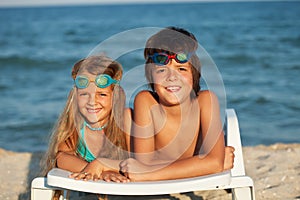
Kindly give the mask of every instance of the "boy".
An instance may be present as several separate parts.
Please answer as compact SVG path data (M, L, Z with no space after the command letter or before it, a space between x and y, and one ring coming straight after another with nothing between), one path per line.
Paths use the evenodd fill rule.
M173 27L169 27L162 30L148 39L144 52L146 63L145 67L146 77L151 87L152 91L142 91L136 96L134 104L134 145L135 159L130 158L120 163L121 171L129 178L134 181L143 181L173 179L185 178L210 174L227 170L233 167L234 150L233 147L224 147L224 137L220 115L218 99L214 93L210 91L200 91L200 61L196 54L198 43L193 34L183 29Z

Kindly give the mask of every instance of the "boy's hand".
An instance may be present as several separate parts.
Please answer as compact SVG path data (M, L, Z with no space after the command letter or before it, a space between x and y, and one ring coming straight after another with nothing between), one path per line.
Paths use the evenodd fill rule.
M102 179L107 182L111 182L111 181L119 183L124 183L129 182L129 179L126 177L117 172L113 171L103 171L101 175L101 179Z
M132 181L148 180L147 179L148 172L151 172L151 167L142 163L135 159L131 158L125 160L120 163L120 173L121 173Z
M234 151L235 151L234 147L230 146L227 146L226 145L225 150L224 166L223 167L224 171L227 170L232 169L234 165L234 156L235 158Z

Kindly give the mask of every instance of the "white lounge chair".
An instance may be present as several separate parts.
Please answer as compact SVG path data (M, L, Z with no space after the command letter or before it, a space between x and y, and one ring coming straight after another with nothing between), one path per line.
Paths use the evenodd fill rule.
M53 169L48 173L47 178L43 177L37 177L32 181L31 190L31 200L50 200L53 194L55 189L64 190L64 194L60 198L65 200L69 198L69 191L79 191L100 194L123 195L153 195L177 193L208 190L231 189L233 200L255 200L255 195L253 182L250 177L246 176L245 172L240 135L238 120L235 111L232 109L226 109L226 135L227 145L235 147L235 154L234 167L232 170L220 173L204 176L174 180L140 182L118 183L99 181L84 181L68 178L70 172L56 168Z

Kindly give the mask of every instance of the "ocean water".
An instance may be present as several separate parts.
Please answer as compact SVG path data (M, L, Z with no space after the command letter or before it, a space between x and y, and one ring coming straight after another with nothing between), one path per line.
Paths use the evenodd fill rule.
M244 145L272 144L278 142L291 143L300 141L300 6L300 2L228 2L226 3L193 3L171 4L114 5L14 8L0 8L0 115L0 148L16 151L28 151L32 152L45 150L47 145L47 139L52 127L63 107L69 91L72 86L72 81L70 76L71 68L76 61L88 55L95 47L108 39L125 31L146 27L180 26L194 33L199 42L212 58L218 69L224 82L227 107L235 109L238 115L242 137L242 141ZM126 56L120 58L126 72L134 72L138 80L143 76L142 72L132 70L137 66L141 66L143 62L141 44L147 35L140 32L130 38L123 44L118 43L107 47L107 52L126 52ZM132 42L132 37L139 46L135 47ZM136 86L133 79L130 86ZM128 52L128 48L136 51Z

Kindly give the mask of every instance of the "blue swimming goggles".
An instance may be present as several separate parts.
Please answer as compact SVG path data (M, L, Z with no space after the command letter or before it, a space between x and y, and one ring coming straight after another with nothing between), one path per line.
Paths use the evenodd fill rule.
M101 88L105 88L111 85L112 84L117 84L120 82L114 79L110 77L112 76L105 74L99 74L95 79L95 81L90 80L87 76L81 75L77 76L75 80L75 86L79 89L83 89L88 87L90 82L94 82L95 83L97 87Z
M154 53L154 54L149 56L149 58L151 58L155 64L162 65L166 65L170 60L171 59L175 59L176 62L181 63L186 63L190 59L193 54L194 53L179 53L170 55L166 53L160 52L162 53Z

